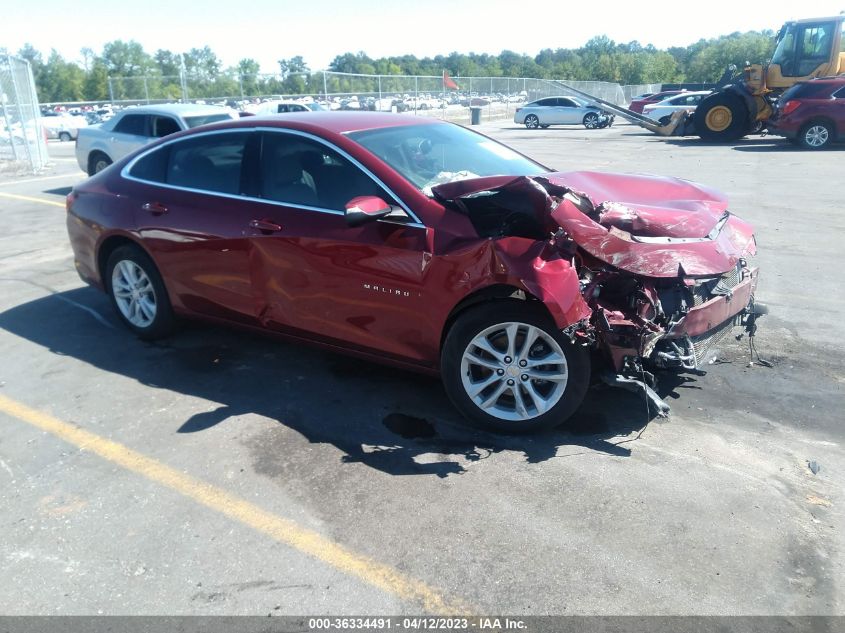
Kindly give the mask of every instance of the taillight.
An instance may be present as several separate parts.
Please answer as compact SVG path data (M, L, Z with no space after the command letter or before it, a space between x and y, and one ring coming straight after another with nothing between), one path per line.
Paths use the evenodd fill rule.
M72 190L66 197L66 212L70 212L71 208L77 197L77 194Z
M797 109L801 104L801 102L797 100L789 100L782 106L781 111L782 115L787 115L791 113Z

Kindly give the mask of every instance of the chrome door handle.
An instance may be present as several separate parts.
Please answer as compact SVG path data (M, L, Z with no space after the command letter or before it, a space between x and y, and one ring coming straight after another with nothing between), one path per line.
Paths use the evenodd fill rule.
M147 211L153 215L158 216L168 213L168 208L164 205L160 203L156 202L147 202L141 206L143 211Z
M262 232L269 233L278 232L282 230L282 226L270 220L264 219L255 219L249 222L249 226Z

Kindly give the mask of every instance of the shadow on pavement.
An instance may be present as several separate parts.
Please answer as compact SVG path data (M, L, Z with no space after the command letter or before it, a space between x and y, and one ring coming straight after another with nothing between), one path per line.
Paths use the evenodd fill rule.
M615 456L630 456L624 437L645 427L651 418L643 397L620 390L596 385L564 430L554 430L529 436L502 436L469 426L451 406L438 379L389 368L307 346L220 327L190 323L168 340L151 343L139 341L117 321L106 296L87 287L43 297L0 313L0 328L59 354L77 359L100 369L136 380L143 385L167 390L219 404L215 409L195 414L182 421L164 419L166 433L197 433L242 414L257 414L277 421L315 443L331 443L344 453L343 462L360 462L391 475L435 475L443 477L464 472L462 462L479 460L503 451L522 452L529 463L594 451ZM259 449L276 458L291 449L281 433ZM87 309L116 325L106 329Z

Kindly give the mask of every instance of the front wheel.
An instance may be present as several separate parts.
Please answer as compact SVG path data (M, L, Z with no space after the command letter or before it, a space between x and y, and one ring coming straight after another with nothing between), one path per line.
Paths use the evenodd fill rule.
M595 129L598 125L599 119L599 115L594 112L588 112L584 117L582 122L586 129Z
M728 92L718 92L705 97L695 110L694 116L695 130L703 140L720 141L735 141L747 133L749 114L745 105L740 97Z
M58 137L61 142L68 142L72 140L71 134L68 132L64 131L60 133Z
M466 417L498 431L513 433L529 432L560 425L573 414L584 398L589 383L590 361L586 348L573 345L557 328L542 306L536 303L508 301L485 304L471 309L460 315L446 337L441 358L442 378L446 392L458 410Z
M811 122L804 126L799 133L798 142L801 147L815 150L824 148L830 144L833 134L832 128L829 124L822 122Z
M155 265L148 255L137 246L127 245L118 248L109 256L106 268L105 282L107 291L121 320L142 339L151 340L164 337L171 333L174 327L175 321L171 305L162 279Z
M531 114L525 117L524 123L526 128L531 129L537 129L540 125L539 119L535 114Z

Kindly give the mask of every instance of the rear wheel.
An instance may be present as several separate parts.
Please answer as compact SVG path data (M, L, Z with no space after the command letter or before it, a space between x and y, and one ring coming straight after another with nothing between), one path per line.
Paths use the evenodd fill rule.
M142 339L150 340L164 337L171 333L175 324L175 319L163 281L155 265L149 256L137 246L127 245L118 248L109 256L104 277L106 288L114 307L122 321Z
M59 140L63 142L68 142L73 139L72 138L70 133L65 131L64 131L59 134Z
M540 126L539 119L536 115L530 114L525 118L524 123L525 127L529 129L536 129Z
M811 122L802 127L797 139L800 146L806 149L821 149L829 145L833 136L833 129L827 122Z
M705 97L696 109L694 116L696 130L701 139L719 141L731 141L741 138L748 131L748 112L740 97L730 93L721 92Z
M513 433L528 432L560 425L571 416L583 400L589 382L590 360L586 348L574 346L557 328L539 303L508 301L485 304L471 309L460 315L447 335L442 352L441 367L445 390L458 410L465 416L495 430Z
M88 172L89 176L92 176L108 167L112 162L108 156L101 152L94 152L89 159L89 167Z

